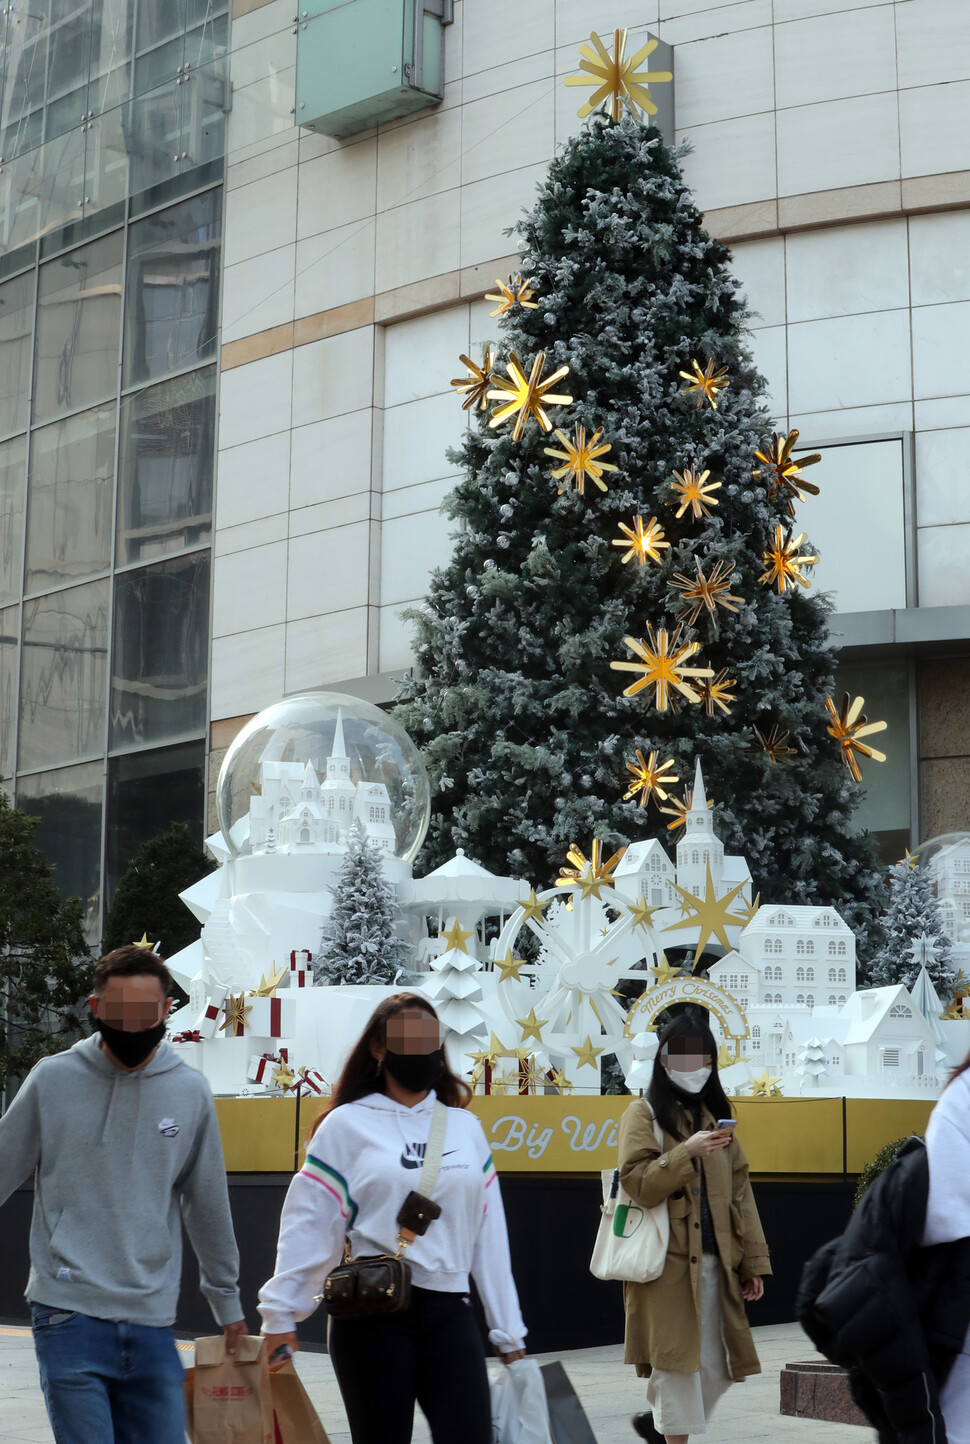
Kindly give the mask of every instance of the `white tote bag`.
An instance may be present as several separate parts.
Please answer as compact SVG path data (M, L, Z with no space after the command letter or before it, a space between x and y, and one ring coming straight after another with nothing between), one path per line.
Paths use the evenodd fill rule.
M603 1170L602 1175L604 1200L601 1209L601 1217L590 1265L591 1274L600 1279L645 1283L657 1279L663 1271L669 1240L669 1213L666 1199L651 1209L633 1201L620 1184L618 1170ZM654 1118L654 1130L661 1153L664 1148L663 1132Z

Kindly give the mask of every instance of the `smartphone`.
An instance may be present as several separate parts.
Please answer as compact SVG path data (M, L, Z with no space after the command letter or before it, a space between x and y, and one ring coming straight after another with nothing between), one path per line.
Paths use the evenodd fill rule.
M733 1118L717 1120L716 1127L716 1131L729 1131L734 1129L737 1125L737 1120Z

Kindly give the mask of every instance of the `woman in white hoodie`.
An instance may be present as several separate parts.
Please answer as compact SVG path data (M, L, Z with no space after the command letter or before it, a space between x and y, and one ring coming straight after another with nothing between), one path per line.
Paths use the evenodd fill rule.
M954 1073L932 1113L927 1127L926 1142L929 1171L929 1195L922 1243L924 1247L951 1242L970 1237L970 1060L970 1055ZM970 1444L970 1334L969 1330L961 1351L957 1356L941 1390L941 1404L945 1420L948 1444Z
M507 1231L495 1170L481 1125L467 1107L471 1091L449 1069L441 1044L440 1025L431 1004L414 994L397 994L380 1003L350 1055L322 1121L308 1143L305 1165L292 1181L282 1213L275 1273L261 1291L258 1302L270 1356L283 1345L297 1348L295 1324L314 1312L328 1274L342 1260L346 1238L354 1257L395 1252L399 1208L417 1183L437 1097L448 1107L440 1172L433 1196L442 1213L407 1250L412 1286L410 1308L400 1313L365 1319L331 1319L329 1349L355 1444L410 1444L416 1402L428 1421L434 1444L490 1444L492 1437L484 1349L469 1298L469 1276L473 1277L485 1310L491 1343L506 1364L523 1355L524 1329L511 1270Z

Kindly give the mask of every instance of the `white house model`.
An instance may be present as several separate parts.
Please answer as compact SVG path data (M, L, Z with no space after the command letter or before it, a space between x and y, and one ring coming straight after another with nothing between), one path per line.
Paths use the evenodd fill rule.
M325 781L320 782L311 764L262 760L259 765L260 793L252 798L249 810L249 837L252 853L283 853L343 851L349 829L356 820L364 825L369 839L384 851L393 852L395 841L388 791L384 784L353 780L344 738L342 716L338 713L331 753L327 760Z

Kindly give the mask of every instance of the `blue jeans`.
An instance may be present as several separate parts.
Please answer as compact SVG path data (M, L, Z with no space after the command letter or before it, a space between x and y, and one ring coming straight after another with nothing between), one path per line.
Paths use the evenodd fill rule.
M31 1305L33 1332L43 1391L56 1444L185 1444L184 1372L171 1329L108 1321L35 1303Z

